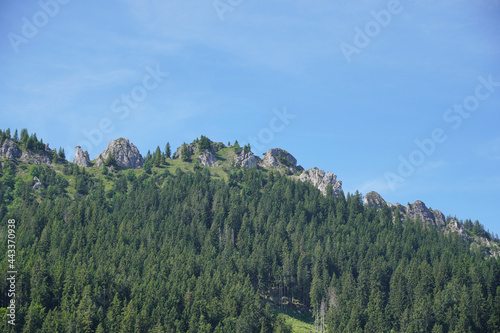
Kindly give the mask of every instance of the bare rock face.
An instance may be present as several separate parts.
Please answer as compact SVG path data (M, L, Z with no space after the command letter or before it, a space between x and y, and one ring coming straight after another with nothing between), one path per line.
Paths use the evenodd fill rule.
M342 181L338 181L336 175L330 172L326 172L317 168L312 168L314 169L309 169L301 173L298 177L299 180L310 183L316 187L321 191L323 195L327 195L327 188L332 187L334 197L338 196L342 188Z
M41 153L30 151L23 151L20 159L24 162L32 164L38 164L36 165L46 164L53 165L51 155L48 153L44 152L40 154Z
M418 200L412 204L408 204L405 210L405 214L403 216L410 219L415 220L419 219L424 223L428 223L442 230L445 228L446 224L445 218L443 213L437 210L433 211L429 210L423 202Z
M393 204L389 203L386 204L391 208L394 207L399 211L401 219L405 219L406 215L406 207L398 203ZM394 216L393 219L395 218Z
M21 158L22 154L22 150L17 146L16 142L11 139L7 138L7 140L6 138L1 146L0 144L0 158L13 159Z
M469 237L463 225L459 223L456 219L454 219L446 226L445 231L446 232L455 232L459 234L463 240L467 240L470 238Z
M262 161L263 167L267 168L272 167L288 169L290 173L295 174L304 169L298 165L297 167L297 162L296 158L286 151L280 148L272 148L264 154Z
M0 158L11 159L18 159L23 162L31 164L47 164L52 165L52 154L46 151L37 152L29 150L25 151L20 149L15 141L11 139L7 138L0 146Z
M419 200L412 204L408 204L406 208L406 217L415 221L418 217L422 222L427 223L435 224L434 221L434 216L429 210L423 202Z
M143 167L144 160L137 147L127 139L121 138L110 142L107 147L102 153L98 155L95 166L99 167L103 165L105 161L109 156L110 154L114 153L116 165L128 169L138 169Z
M90 167L91 165L88 152L87 151L83 151L80 146L77 146L76 149L76 153L73 162L74 163L81 167Z
M423 202L419 200L412 204L408 204L406 207L398 203L392 204L387 202L376 192L373 191L364 196L364 203L369 207L376 207L378 211L385 203L389 208L395 207L399 210L400 216L403 220L407 218L414 220L418 219L424 223L428 223L442 230L444 230L446 226L446 220L444 214L438 210L429 210Z
M365 195L364 200L365 205L371 208L371 207L375 207L380 210L383 206L387 204L385 200L378 193L374 191L372 191Z
M437 210L433 210L431 211L434 216L434 222L436 226L443 230L446 226L446 220L445 216L441 211Z
M217 160L216 156L211 152L206 151L206 152L201 153L198 158L198 162L199 161L201 165L208 167L215 167L219 166L219 162Z
M178 147L176 151L172 156L173 159L177 159L182 157L182 145L179 147ZM190 155L193 155L196 149L196 146L192 144L187 145L186 143Z
M246 153L242 150L240 153L235 156L234 160L234 164L235 166L239 166L243 168L249 168L254 169L252 168L257 168L257 160L255 156L251 151Z
M43 185L39 179L39 178L35 176L33 179L35 182L35 184L33 186L33 190L36 190L43 187Z

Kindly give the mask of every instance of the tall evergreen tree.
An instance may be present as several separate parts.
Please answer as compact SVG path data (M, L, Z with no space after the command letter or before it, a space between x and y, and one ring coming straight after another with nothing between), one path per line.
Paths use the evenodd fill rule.
M170 157L171 159L171 147L169 142L167 142L165 148L165 157L169 159Z

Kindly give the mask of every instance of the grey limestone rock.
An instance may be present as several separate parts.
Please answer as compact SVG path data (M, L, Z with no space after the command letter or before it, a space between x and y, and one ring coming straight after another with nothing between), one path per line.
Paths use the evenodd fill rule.
M53 165L52 161L51 154L46 152L40 153L31 151L27 150L29 151L23 151L20 160L27 163L40 165L41 164L46 164Z
M434 216L434 222L436 226L443 230L446 226L446 220L445 216L441 211L437 210L433 210L431 211Z
M90 167L91 165L88 152L87 151L83 151L80 146L77 146L76 149L75 157L73 161L73 163L74 163L81 167Z
M342 181L337 180L337 176L330 172L326 172L317 168L313 168L302 172L298 178L301 181L310 183L316 187L321 191L323 195L327 195L327 188L332 187L334 197L338 196L342 188Z
M243 168L257 168L257 159L253 153L251 151L246 153L242 150L241 152L234 157L234 164Z
M292 174L295 174L304 169L297 165L297 161L295 157L288 152L280 148L272 148L267 151L264 156L262 160L262 166L265 168L283 168L287 170Z
M43 185L39 179L39 178L35 176L33 179L35 182L33 186L33 190L36 190L43 187Z
M24 150L20 149L15 141L7 138L0 146L0 158L11 159L18 159L23 162L31 164L47 164L52 165L52 157L51 153L45 151L39 152L28 150Z
M381 197L381 195L374 191L372 191L365 195L364 200L365 205L371 208L371 207L375 207L380 210L383 206L387 204L385 200Z
M219 162L218 162L216 157L212 152L206 151L204 152L203 152L199 155L198 160L199 161L201 165L208 167L215 167L219 166Z
M22 154L22 150L17 146L16 142L11 139L8 138L4 140L3 144L0 145L0 158L13 159L21 158Z
M127 139L119 138L108 143L107 147L102 153L98 155L95 166L99 167L102 166L111 153L114 153L115 160L117 166L122 167L128 169L138 169L143 167L144 160L137 147Z
M408 204L406 207L398 203L392 204L387 202L376 192L373 191L364 196L364 203L369 207L375 207L380 210L385 203L389 208L395 207L399 211L401 219L403 220L407 218L414 220L418 219L424 223L428 223L442 230L446 227L446 220L444 215L440 210L429 210L422 201L418 200L412 204Z
M458 222L457 219L453 219L447 226L446 225L445 232L449 233L450 232L455 232L459 234L463 240L467 240L470 238L469 237L463 225Z

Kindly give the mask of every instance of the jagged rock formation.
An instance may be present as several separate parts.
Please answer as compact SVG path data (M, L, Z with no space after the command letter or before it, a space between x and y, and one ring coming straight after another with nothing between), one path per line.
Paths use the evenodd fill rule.
M102 166L105 162L109 155L114 153L114 158L117 166L129 169L138 169L143 167L144 160L137 147L127 139L119 138L119 139L112 141L108 144L106 149L100 154L98 156L95 163L95 166L98 167Z
M365 195L364 200L365 205L371 208L371 207L375 207L378 209L376 210L380 209L385 205L387 205L386 201L385 201L377 192L373 191Z
M87 151L83 151L80 146L77 146L76 149L76 153L73 162L74 163L81 167L90 167L91 165L88 152Z
M440 219L442 215L441 211L440 213L435 215L434 212L431 212L422 201L418 200L412 204L408 204L406 208L406 216L404 217L414 220L420 219L423 223L429 223L439 228L443 230L446 225L444 218Z
M33 186L33 190L36 190L43 187L43 185L39 179L39 178L35 176L33 179L35 182Z
M206 151L204 152L203 152L199 155L198 160L199 161L201 165L208 167L215 167L219 166L219 164L216 157L212 152Z
M289 171L292 175L304 169L298 165L297 167L297 162L296 158L286 151L280 148L272 148L265 153L262 162L262 167L273 168L283 168Z
M37 152L29 150L24 150L20 149L18 145L14 140L7 138L0 146L0 158L11 159L17 159L23 162L31 164L47 164L52 165L52 155L50 149L50 147L47 152L48 144L45 147L45 151Z
M412 204L408 204L406 207L398 203L394 204L386 202L377 192L369 192L364 198L365 205L369 207L376 207L378 211L385 205L394 210L398 210L401 220L409 219L414 220L419 220L423 223L427 223L446 233L457 233L462 239L462 240L470 242L471 249L480 249L482 246L486 255L490 257L500 257L500 247L494 242L490 242L486 237L478 235L471 237L463 224L459 222L456 218L452 218L447 225L445 216L441 211L428 209L424 203L419 200ZM393 212L393 222L396 217Z
M404 219L408 218L414 220L420 219L424 223L429 223L438 228L442 230L446 227L446 222L444 214L438 210L429 210L423 202L419 200L415 201L413 204L409 204L405 207L398 203L394 204L389 203L384 200L377 192L372 191L365 195L364 200L365 204L369 207L375 207L380 210L384 204L391 208L395 206L397 210L399 210L401 218Z
M257 159L253 153L251 151L246 153L242 150L241 152L234 157L234 161L233 162L235 166L238 166L244 168L257 168Z
M182 145L179 147L178 147L176 151L172 156L173 159L177 159L182 158ZM196 149L195 145L193 144L191 144L187 145L186 143L188 151L190 155L193 155Z
M47 153L48 152L39 153L31 151L23 151L22 155L20 159L25 162L32 164L46 164L53 165L52 161L52 157L51 154Z
M328 187L332 187L334 197L338 196L342 189L342 181L338 181L336 175L330 172L326 172L317 168L312 168L314 169L309 169L301 173L297 178L301 181L310 183L316 187L321 191L323 195L326 195Z
M446 218L444 214L441 211L437 210L431 210L432 213L434 217L434 223L442 229L444 229L446 226Z
M456 219L452 219L452 221L446 226L445 231L445 232L449 233L450 232L454 232L459 234L463 240L469 240L469 237L463 225L459 223Z
M12 159L16 159L21 158L22 154L22 150L19 148L14 140L7 138L7 140L6 138L1 146L0 144L0 158Z

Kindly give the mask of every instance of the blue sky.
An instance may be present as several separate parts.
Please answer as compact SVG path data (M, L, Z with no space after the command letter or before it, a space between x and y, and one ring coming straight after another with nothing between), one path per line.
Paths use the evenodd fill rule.
M387 1L267 0L149 1L145 0L107 1L48 0L25 2L6 0L0 4L0 128L27 128L53 147L63 147L72 161L75 145L83 145L94 159L113 138L127 137L144 153L168 142L176 147L203 134L216 141L255 142L252 149L259 155L273 147L281 147L292 153L305 168L317 167L336 173L343 182L345 191L378 192L389 202L407 203L421 200L431 207L462 219L477 219L492 231L500 233L500 112L500 1ZM283 121L276 115L289 114Z

